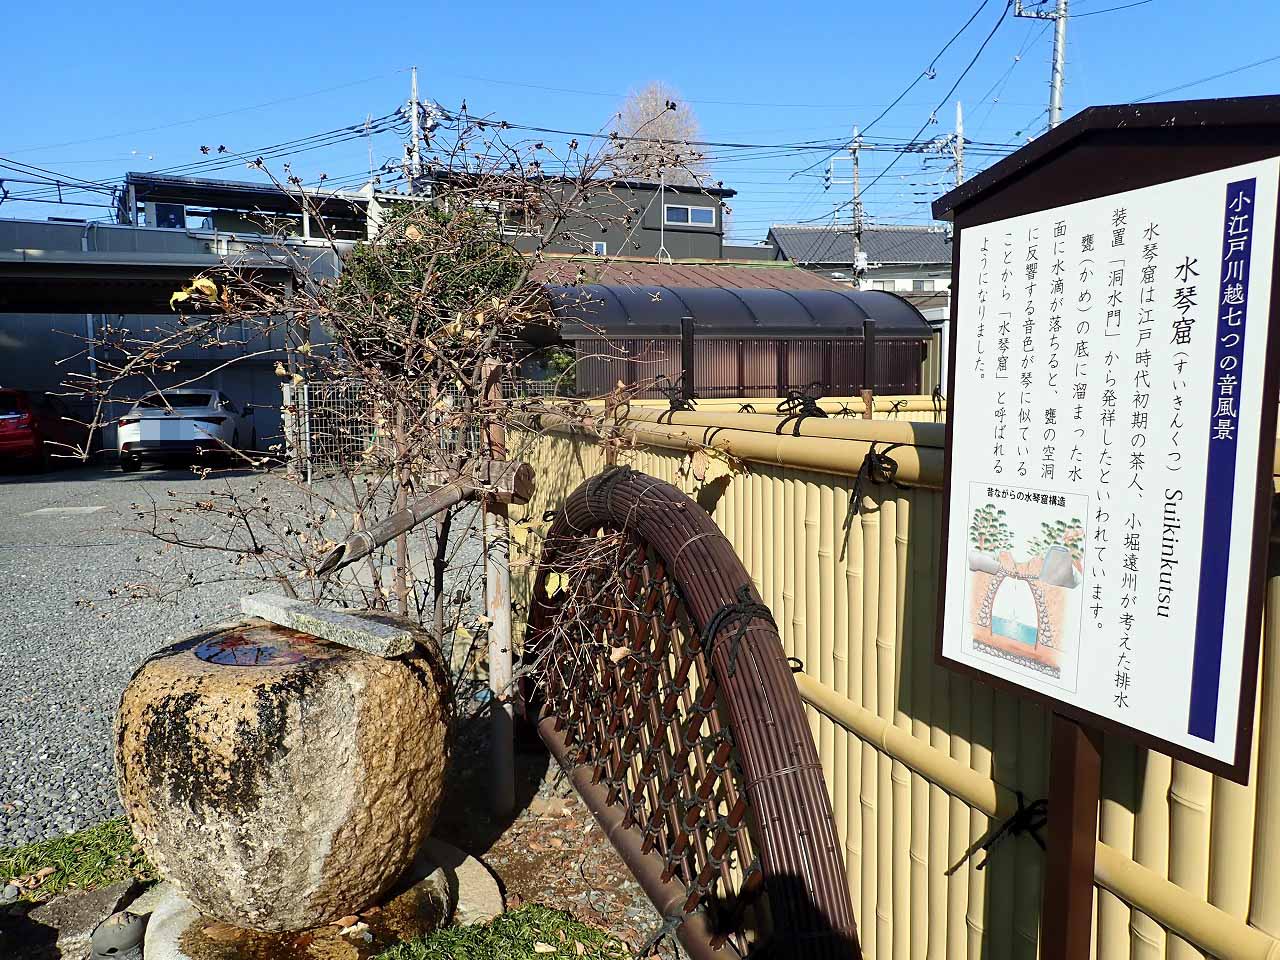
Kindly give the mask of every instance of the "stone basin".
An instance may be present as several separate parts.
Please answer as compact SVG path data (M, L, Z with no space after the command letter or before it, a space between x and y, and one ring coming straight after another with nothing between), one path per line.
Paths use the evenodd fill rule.
M450 748L451 702L448 677L439 648L423 633L414 652L388 660L255 619L220 626L157 652L139 668L123 694L117 719L116 766L122 805L141 844L158 868L204 916L254 931L293 931L314 928L373 906L408 869L436 819Z

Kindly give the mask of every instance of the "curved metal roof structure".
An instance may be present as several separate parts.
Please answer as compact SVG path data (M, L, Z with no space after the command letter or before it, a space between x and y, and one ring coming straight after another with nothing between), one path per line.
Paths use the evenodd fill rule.
M863 321L875 320L877 337L923 339L931 337L931 328L921 313L906 300L885 291L825 290L789 290L750 288L691 288L679 287L591 284L578 286L549 286L545 288L563 337L570 339L602 335L621 336L679 336L682 317L693 317L699 336L790 338L861 338Z

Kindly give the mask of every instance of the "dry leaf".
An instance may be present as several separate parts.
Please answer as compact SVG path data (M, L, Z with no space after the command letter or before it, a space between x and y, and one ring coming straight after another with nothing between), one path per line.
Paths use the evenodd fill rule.
M190 288L199 292L212 299L216 298L218 294L218 289L216 285L211 279L201 277L193 281Z
M413 225L411 225L405 229L405 236L407 239L415 241L421 239L423 235L420 229Z
M556 572L551 572L547 574L545 581L545 593L548 598L554 597L558 593L567 586L565 579L562 575Z
M541 941L536 941L533 946L534 952L540 954L555 953L558 949L554 946Z
M705 478L710 458L705 449L699 449L692 452L690 456L689 468L694 478L699 482L703 482Z

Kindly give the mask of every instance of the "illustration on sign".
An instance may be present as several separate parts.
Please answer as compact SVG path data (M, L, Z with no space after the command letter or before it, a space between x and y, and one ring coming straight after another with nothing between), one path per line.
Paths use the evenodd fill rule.
M1000 660L1020 671L1032 671L1074 690L1081 620L1085 497L973 484L970 502L967 595L966 602L968 639L971 649L980 655Z

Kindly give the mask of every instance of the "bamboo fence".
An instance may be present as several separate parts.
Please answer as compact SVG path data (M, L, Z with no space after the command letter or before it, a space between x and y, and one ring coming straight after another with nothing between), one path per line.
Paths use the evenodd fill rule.
M877 960L1034 958L1037 953L1043 853L1031 837L1007 838L989 852L977 849L992 827L1015 809L1014 790L1032 800L1046 795L1048 722L1043 709L939 667L934 663L944 428L932 423L812 418L796 424L776 414L742 414L702 408L681 414L635 405L623 432L635 448L616 451L614 459L681 487L702 504L729 538L777 621L785 652L805 665L797 677L831 796L865 957ZM1215 957L1280 960L1280 637L1280 580L1269 579L1251 780L1244 788L1119 739L1105 739L1093 947L1099 959ZM538 470L538 495L527 507L512 510L521 561L513 561L514 596L526 596L545 511L555 508L581 480L606 466L605 449L572 421L543 416L541 427L513 445ZM741 459L743 470L702 483L689 470L690 452L708 444ZM858 468L873 445L898 461L897 484L857 483Z

